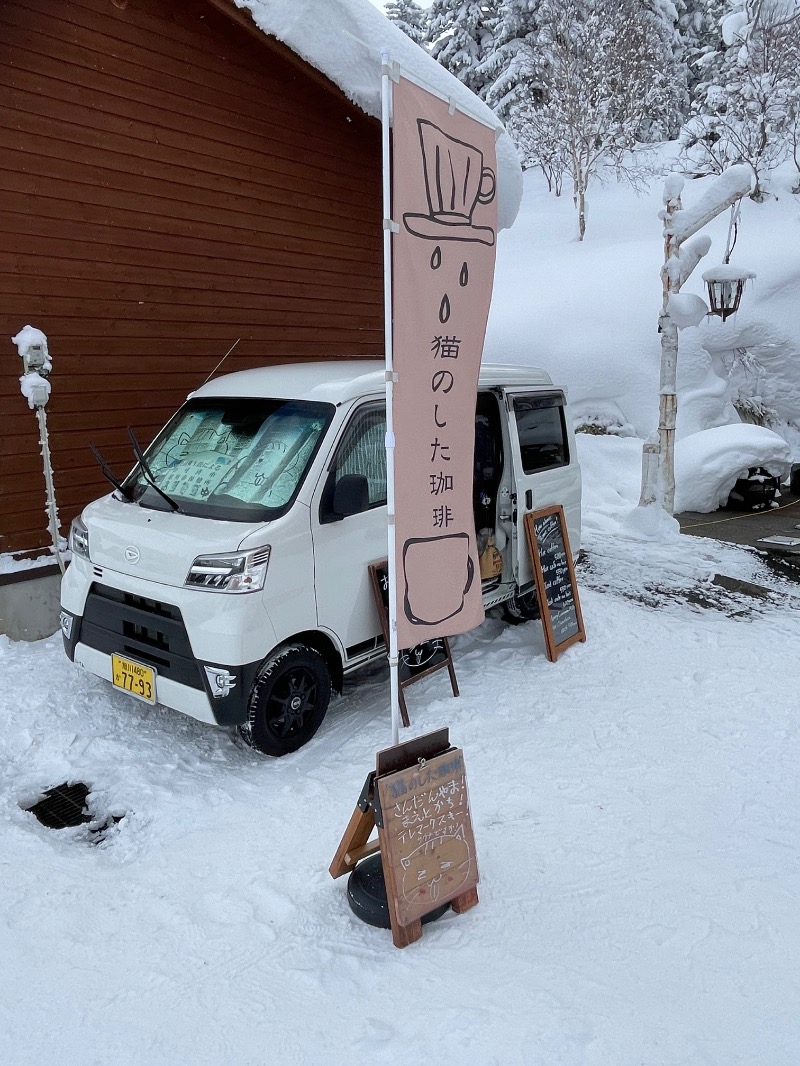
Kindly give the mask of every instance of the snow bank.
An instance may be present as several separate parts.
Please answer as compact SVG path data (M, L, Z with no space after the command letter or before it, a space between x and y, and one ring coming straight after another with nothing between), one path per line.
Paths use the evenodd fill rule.
M768 429L754 425L742 424L720 427L696 433L677 442L675 449L675 470L676 484L675 505L676 513L687 511L712 512L725 503L737 479L747 476L751 467L764 467L770 474L783 478L789 473L791 466L791 450L780 436Z
M10 554L0 554L0 575L15 573L51 566L55 563L52 551L35 557L17 557ZM61 545L62 551L66 551L67 546L65 540Z
M638 539L661 541L678 538L680 534L680 524L676 519L667 513L661 505L654 503L648 506L637 506L627 515L622 524L622 529L629 535Z
M275 37L334 82L357 106L373 117L381 117L381 50L385 47L404 73L446 99L451 98L462 109L502 132L497 143L498 179L498 228L510 227L517 215L522 197L522 174L515 147L492 110L409 38L367 0L234 0L236 6L250 11L256 25L265 33Z
M597 533L614 534L618 524L638 500L641 471L642 441L637 438L593 435L578 432L576 440L582 476L582 519L584 532L588 530Z

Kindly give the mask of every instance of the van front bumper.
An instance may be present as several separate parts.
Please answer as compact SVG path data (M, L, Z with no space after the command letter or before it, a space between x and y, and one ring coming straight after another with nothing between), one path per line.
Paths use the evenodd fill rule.
M76 664L111 683L112 676L112 654L118 654L152 667L156 672L156 702L207 723L222 726L242 724L247 721L249 695L261 661L239 665L199 661L192 654L179 611L170 618L144 619L139 609L117 602L91 596L87 598L85 615L76 615L62 608L60 620L66 655Z

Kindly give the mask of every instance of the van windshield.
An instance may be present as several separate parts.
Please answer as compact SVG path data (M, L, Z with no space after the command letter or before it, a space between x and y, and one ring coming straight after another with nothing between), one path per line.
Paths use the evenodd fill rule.
M271 520L285 512L293 501L335 410L331 404L249 397L245 398L191 398L164 428L147 451L146 458L156 484L172 499L182 513L203 517L251 522ZM138 466L127 480L125 487L140 505L159 510L169 509L169 504L149 485Z

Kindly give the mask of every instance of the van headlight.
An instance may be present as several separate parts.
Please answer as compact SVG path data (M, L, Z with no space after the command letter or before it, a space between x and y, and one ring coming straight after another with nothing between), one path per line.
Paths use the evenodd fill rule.
M268 546L252 552L202 556L195 559L185 580L185 586L219 592L236 593L247 593L263 589L271 551Z
M69 546L73 555L82 557L89 560L89 536L87 527L80 516L72 520L69 537Z

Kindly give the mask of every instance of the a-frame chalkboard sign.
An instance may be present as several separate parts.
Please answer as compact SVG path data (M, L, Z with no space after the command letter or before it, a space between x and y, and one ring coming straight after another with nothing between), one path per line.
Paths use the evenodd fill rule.
M447 668L454 698L458 696L459 692L448 637L440 637L420 644L410 649L399 650L398 681L398 698L403 726L408 727L410 723L404 693L405 688L441 669ZM388 577L388 562L384 560L369 565L369 573L376 605L379 615L384 639L388 652L389 644Z
M544 632L547 657L554 663L560 653L576 642L583 642L586 638L563 507L557 504L525 515L524 520L527 541Z
M462 750L449 744L449 730L445 728L377 753L376 770L368 775L362 793L328 871L334 879L352 871L360 860L380 850L393 942L398 949L409 945L422 936L422 919L447 903L455 913L462 913L478 903L478 871ZM370 843L370 834L377 825L378 839Z

